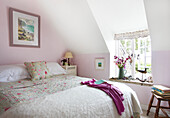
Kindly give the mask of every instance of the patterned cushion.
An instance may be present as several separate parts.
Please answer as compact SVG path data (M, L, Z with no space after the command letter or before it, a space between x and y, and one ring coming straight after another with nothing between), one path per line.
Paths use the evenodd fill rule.
M46 62L45 61L41 61L39 62L26 62L24 63L27 68L28 71L33 81L34 80L38 80L43 79L51 77L50 76L48 69L46 65Z

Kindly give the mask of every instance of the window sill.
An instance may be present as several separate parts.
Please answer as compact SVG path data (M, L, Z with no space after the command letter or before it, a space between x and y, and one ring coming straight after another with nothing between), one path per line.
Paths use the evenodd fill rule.
M153 83L151 82L142 82L138 80L134 79L128 80L129 79L126 80L113 78L108 79L111 81L124 83L128 83L135 84L143 86L153 86Z

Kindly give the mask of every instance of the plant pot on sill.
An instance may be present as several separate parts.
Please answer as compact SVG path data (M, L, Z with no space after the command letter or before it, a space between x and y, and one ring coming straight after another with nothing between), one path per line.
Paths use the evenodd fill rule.
M124 78L127 71L123 69L125 68L121 67L119 69L119 74L118 79L123 79Z

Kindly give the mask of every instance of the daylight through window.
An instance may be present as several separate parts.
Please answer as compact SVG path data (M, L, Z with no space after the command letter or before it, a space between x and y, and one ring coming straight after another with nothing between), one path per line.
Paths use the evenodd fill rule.
M131 34L131 36L128 40L128 36L125 35L123 35L127 37L124 40L123 36L119 37L119 40L115 40L115 44L116 50L115 48L116 54L120 57L126 57L131 56L133 61L132 64L128 64L127 62L126 68L127 72L126 76L130 76L130 75L134 78L138 78L142 79L142 74L137 71L138 70L145 70L146 67L147 72L148 73L144 75L144 78L147 78L152 75L151 74L152 70L151 72L151 40L149 35L139 36L137 36L133 34L133 37ZM117 71L116 73L118 73Z

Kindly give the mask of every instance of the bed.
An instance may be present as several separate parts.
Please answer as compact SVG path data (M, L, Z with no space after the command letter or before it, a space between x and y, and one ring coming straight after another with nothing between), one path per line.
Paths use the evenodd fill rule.
M86 85L79 84L83 81L87 81L92 79L91 78L87 78L69 75L60 73L49 78L40 80L33 81L30 79L22 79L17 81L9 82L0 82L0 118L81 118L130 118L135 117L133 118L138 118L142 112L138 99L135 92L129 87L124 84L114 82L106 81L116 87L118 87L122 91L124 99L123 103L126 110L120 116L118 113L114 103L112 99L104 92L98 89L90 87Z

